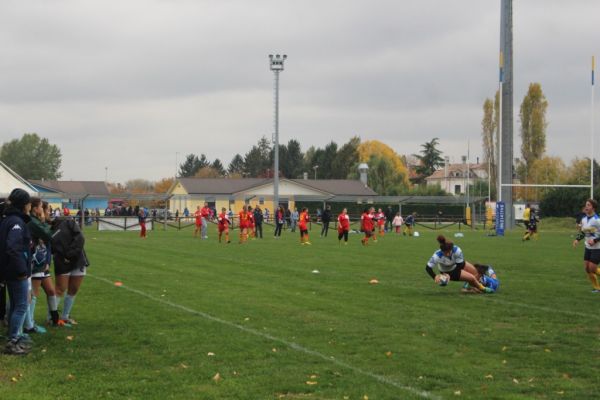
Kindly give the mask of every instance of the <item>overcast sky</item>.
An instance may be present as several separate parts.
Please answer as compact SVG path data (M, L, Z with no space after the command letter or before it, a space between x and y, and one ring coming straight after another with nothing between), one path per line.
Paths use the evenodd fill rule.
M226 166L236 153L245 153L261 136L273 133L273 75L268 66L268 53L288 54L280 85L280 142L298 139L304 148L322 146L332 140L342 145L352 136L383 141L400 154L418 153L423 142L440 137L440 149L454 160L460 160L470 139L472 161L481 153L482 102L497 90L500 0L301 0L217 0L0 1L0 143L19 137L25 132L35 132L59 146L63 155L63 179L104 180L107 166L109 182L138 178L155 180L175 174L177 152L180 160L188 153L205 153L209 159L219 158ZM600 56L600 0L514 0L514 63L515 157L520 157L518 108L530 82L540 82L550 105L548 109L547 154L561 156L567 164L574 156L589 156L591 55ZM596 132L600 132L600 97L596 103Z

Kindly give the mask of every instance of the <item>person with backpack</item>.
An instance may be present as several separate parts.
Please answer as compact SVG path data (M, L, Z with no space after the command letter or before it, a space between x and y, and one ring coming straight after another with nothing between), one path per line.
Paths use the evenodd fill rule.
M31 350L31 344L21 332L28 307L29 281L31 274L31 235L27 225L29 221L29 213L31 208L30 197L25 190L17 188L10 193L8 200L9 204L4 213L4 218L0 224L0 280L5 281L8 293L10 304L8 319L9 324L8 331L8 340L4 350L5 354L18 355L25 355Z
M84 248L85 239L76 221L71 218L58 218L53 221L52 226L53 234L51 244L55 270L56 291L59 302L65 292L64 304L61 317L58 325L77 324L71 317L71 311L77 294L84 278L86 274L86 270L89 264Z

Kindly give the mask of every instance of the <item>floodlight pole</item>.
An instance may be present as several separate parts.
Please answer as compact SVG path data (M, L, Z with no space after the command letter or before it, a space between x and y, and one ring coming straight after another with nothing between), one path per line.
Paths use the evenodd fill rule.
M594 88L595 82L594 78L595 70L595 58L593 55L592 58L591 85L591 120L590 124L591 130L591 145L590 149L591 153L590 160L590 198L593 199L594 197Z
M287 57L285 54L282 56L278 54L276 55L269 55L270 63L270 70L274 72L274 131L273 135L274 151L274 170L273 168L274 175L274 192L273 207L275 211L279 206L279 73L284 70L284 62Z
M499 149L499 169L498 173L499 181L499 192L498 199L504 202L505 206L505 227L511 230L514 226L513 193L511 184L513 180L513 59L512 0L501 0L500 59L500 98L501 112L499 116L500 125L499 140L500 144Z

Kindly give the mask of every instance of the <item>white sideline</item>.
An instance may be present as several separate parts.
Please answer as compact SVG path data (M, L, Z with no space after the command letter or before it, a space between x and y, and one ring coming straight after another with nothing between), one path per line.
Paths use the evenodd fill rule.
M380 382L413 394L426 399L441 399L440 396L408 386L396 381L359 368L345 362L337 359L332 356L328 356L295 343L265 333L257 330L240 325L230 321L224 320L206 313L160 298L155 297L142 291L123 285L122 285L118 288L126 290L152 300L203 318L211 321L219 323L262 338L277 342L299 352L314 356L354 372L358 374L372 378ZM88 277L104 282L114 286L113 281L87 273Z

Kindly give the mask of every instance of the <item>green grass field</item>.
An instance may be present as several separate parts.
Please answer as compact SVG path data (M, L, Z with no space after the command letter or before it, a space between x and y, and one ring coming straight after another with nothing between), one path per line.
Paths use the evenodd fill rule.
M582 266L583 247L572 250L572 233L566 230L544 231L543 224L540 241L521 243L519 231L504 237L486 237L482 231L465 231L465 237L455 239L469 261L489 263L495 266L502 284L500 292L492 295L464 295L456 282L440 288L425 274L424 265L436 248L435 232L421 229L421 238L388 235L376 244L362 248L358 235L350 235L349 246L338 246L335 230L324 240L312 231L312 246L300 246L296 234L285 232L281 240L274 240L267 229L266 238L245 244L218 244L213 230L208 241L193 240L191 230L162 232L162 226L141 241L135 233L86 231L86 248L92 264L72 312L80 324L71 328L49 328L47 335L35 336L35 347L28 357L0 356L0 399L417 399L422 398L597 399L600 321L598 310L599 295L592 294ZM37 322L44 319L45 299L38 301ZM368 284L375 277L380 284Z

